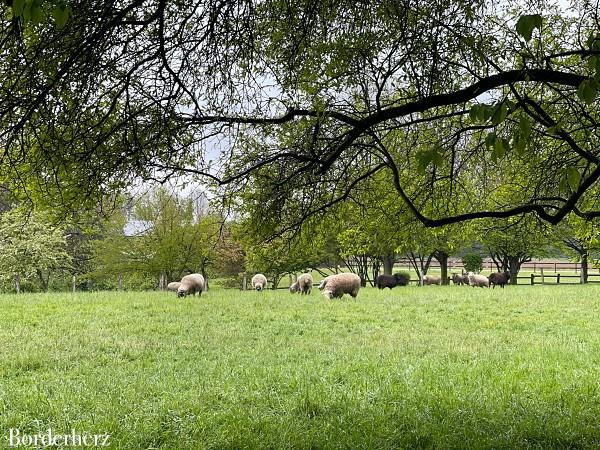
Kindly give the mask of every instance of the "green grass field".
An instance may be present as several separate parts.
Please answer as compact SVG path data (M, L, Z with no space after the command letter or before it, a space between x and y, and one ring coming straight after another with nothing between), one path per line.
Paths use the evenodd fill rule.
M110 448L136 449L341 448L395 449L400 448L600 448L600 286L589 286L510 286L503 290L429 286L387 290L363 289L358 298L327 301L315 290L310 297L293 296L285 291L248 292L213 290L199 298L176 299L174 293L115 293L8 295L0 296L0 418L4 446L10 427L31 435L51 428L56 434L75 430L91 434L110 433Z

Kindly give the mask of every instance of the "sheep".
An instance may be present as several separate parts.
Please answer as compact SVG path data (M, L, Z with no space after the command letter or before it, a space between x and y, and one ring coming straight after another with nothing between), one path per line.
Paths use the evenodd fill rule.
M319 288L327 299L336 298L340 298L346 293L350 295L355 299L361 286L361 280L358 275L351 273L342 273L340 274L330 275L323 280L319 286Z
M452 274L452 280L455 285L467 285L469 284L468 275L466 274L461 275L457 274Z
M489 288L489 280L488 278L484 276L479 274L475 274L472 272L468 272L469 285L473 287L484 287L484 286Z
M510 278L510 273L508 272L498 272L490 274L489 279L489 284L495 289L495 285L499 285L503 288L509 282Z
M303 273L305 274L300 275L295 283L290 286L290 292L298 292L302 294L310 294L313 284L313 279L312 275L308 273ZM295 289L292 291L292 287Z
M166 290L169 291L177 292L181 284L181 282L172 282L167 285Z
M198 293L200 297L202 292L205 288L205 282L204 277L200 274L196 273L184 276L181 280L181 283L177 291L177 297L183 297L187 295L193 295L196 293Z
M404 286L408 284L408 280L406 280L406 276L401 273L397 273L393 275L379 275L376 279L375 285L376 285L378 289L383 289L387 288L391 289L397 286Z
M261 291L265 289L267 285L267 279L264 275L259 273L259 274L254 275L251 280L251 284L254 289L258 291Z
M423 278L423 285L441 285L442 280L440 276L436 275L424 275Z

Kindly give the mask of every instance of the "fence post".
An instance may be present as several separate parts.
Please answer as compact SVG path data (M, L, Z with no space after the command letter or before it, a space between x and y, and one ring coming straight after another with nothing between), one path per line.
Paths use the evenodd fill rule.
M554 271L556 274L557 270L557 264L558 263L554 262Z
M544 268L542 266L540 269L541 283L542 285L545 284L544 272Z
M534 285L535 284L534 277L535 279L535 275L533 272L531 275L531 285Z
M247 277L245 273L244 273L243 277L242 286L242 290L247 290Z
M557 273L557 284L560 284L560 273Z
M533 271L536 272L536 263L534 260L533 265Z

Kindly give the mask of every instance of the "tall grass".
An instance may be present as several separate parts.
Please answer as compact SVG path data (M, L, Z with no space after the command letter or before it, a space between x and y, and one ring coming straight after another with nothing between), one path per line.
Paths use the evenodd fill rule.
M23 433L36 433L51 428L56 432L110 433L111 448L217 448L586 448L600 446L600 286L510 286L503 290L429 286L380 291L365 288L357 298L327 301L316 293L304 297L283 291L247 292L215 290L196 298L177 299L172 293L116 293L9 295L0 297L0 429L18 428Z

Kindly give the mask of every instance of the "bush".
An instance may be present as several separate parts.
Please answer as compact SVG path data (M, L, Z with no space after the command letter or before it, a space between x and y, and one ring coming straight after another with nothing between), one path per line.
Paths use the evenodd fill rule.
M395 274L394 275L398 280L398 285L402 286L406 286L409 284L411 277L410 273L406 271L402 271Z
M470 253L463 256L462 260L464 267L465 271L479 273L483 268L483 259L479 254L475 253Z

